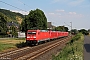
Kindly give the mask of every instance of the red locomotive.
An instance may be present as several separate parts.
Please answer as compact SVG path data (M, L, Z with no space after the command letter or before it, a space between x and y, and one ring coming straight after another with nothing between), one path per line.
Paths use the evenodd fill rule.
M31 44L37 44L43 41L50 41L50 40L62 37L68 36L68 32L53 31L43 30L27 30L26 41L26 43Z

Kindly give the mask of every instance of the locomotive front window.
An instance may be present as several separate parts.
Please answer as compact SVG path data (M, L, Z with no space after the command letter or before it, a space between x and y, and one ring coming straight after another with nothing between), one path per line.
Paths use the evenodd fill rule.
M36 32L28 32L28 34L36 34Z

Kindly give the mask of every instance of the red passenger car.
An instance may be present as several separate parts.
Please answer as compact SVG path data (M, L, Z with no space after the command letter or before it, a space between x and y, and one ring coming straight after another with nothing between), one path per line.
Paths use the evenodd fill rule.
M50 31L50 39L54 39L58 38L58 32L56 31Z
M70 34L68 32L64 32L64 36L66 37Z

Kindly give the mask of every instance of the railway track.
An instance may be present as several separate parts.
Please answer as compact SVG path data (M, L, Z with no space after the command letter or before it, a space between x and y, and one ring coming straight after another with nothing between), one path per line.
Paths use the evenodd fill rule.
M17 58L19 56L17 55L18 53L20 57L20 53L25 52L25 50L30 50L32 48L28 47L26 47L24 48L15 50L3 53L0 54L0 60L3 59L1 60L5 59L9 59L9 60ZM15 56L15 57L14 58L14 56Z
M58 40L53 41L43 44L37 46L31 47L27 47L13 51L1 54L0 55L0 60L2 59L3 60L3 59L12 60L32 60L39 56L52 49L60 45L60 44L64 44L70 37L66 37L68 38L62 38Z

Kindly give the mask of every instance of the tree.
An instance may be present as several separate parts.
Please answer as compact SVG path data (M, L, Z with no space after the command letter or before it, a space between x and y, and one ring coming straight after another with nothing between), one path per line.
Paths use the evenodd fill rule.
M68 27L60 26L56 27L55 26L55 31L64 31L68 32Z
M88 29L89 34L90 33L90 29Z
M16 27L12 26L11 26L9 30L11 30L10 33L11 35L12 33L12 37L17 37L18 34L16 30Z
M30 12L23 21L21 25L21 27L22 29L20 30L25 31L27 29L47 29L47 19L43 11L39 9L35 9L37 10L31 10ZM26 25L26 26L25 27L25 25Z
M78 32L78 30L76 29L72 29L71 32L73 34L77 34Z
M69 27L64 27L64 28L67 33L69 29L67 28Z
M5 16L1 13L0 14L0 35L6 35L7 33L7 26L6 25L7 21L7 17Z
M4 14L2 15L6 15L7 17L7 21L9 22L13 21L17 23L20 23L20 20L21 22L24 17L25 16L19 13L13 12L9 10L4 9L0 9L0 12Z
M89 33L87 30L83 29L82 29L78 31L85 35L88 35Z

